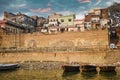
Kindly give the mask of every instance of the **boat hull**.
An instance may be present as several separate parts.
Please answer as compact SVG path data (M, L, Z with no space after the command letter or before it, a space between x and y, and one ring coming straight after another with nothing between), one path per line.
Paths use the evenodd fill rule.
M17 64L0 64L0 70L13 70L19 68L19 65Z
M74 66L64 65L66 66L62 66L62 67L64 71L65 72L69 72L80 71L79 67L80 69L80 66Z
M96 68L98 66L88 65L84 65L81 67L83 72L88 72L93 71L97 71Z
M113 66L101 66L100 69L101 72L108 72L115 71L115 68L117 67Z

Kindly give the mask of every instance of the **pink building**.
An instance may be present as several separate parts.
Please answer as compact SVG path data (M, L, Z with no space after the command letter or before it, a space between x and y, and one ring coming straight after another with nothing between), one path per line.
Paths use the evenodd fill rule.
M74 20L74 26L78 28L78 30L83 31L84 31L84 19L76 19L78 20Z

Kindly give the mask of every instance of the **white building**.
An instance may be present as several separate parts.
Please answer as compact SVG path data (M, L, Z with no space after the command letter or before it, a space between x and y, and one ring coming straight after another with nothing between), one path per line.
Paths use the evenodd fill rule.
M59 26L59 21L58 20L60 16L63 16L60 14L53 13L49 16L48 17L49 21L49 25L54 26Z

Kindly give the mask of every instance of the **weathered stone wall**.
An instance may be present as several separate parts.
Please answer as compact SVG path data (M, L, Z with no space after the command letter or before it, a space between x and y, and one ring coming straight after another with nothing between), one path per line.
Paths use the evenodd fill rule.
M103 58L107 61L104 63L108 63L111 64L109 63L113 64L111 63L119 64L120 66L120 49L116 49L108 51L107 50L105 57Z
M108 46L108 31L106 30L99 30L97 31L93 31L77 32L68 32L53 34L45 34L47 35L40 33L27 34L23 34L3 35L2 38L2 42L1 47L14 47L29 48L44 47L77 47L75 46L82 47L106 47L107 44Z
M34 47L34 48L39 47L73 47L77 46L82 47L100 47L108 45L108 34L107 30L101 30L97 31L93 31L77 32L69 32L47 35L46 35L39 33L28 34L14 35L10 35L2 36L2 45L5 47L14 47L15 45L14 43L15 41L14 39L16 39L16 44L18 46L25 48ZM73 52L50 52L46 53L36 52L28 52L30 53L25 52L7 53L0 53L0 63L18 62L33 61L52 61L57 62L55 61L62 62L71 62L88 63L98 64L109 63L115 63L120 61L119 55L120 57L120 51L114 51L114 50L106 52L107 51L93 51L85 50L87 51ZM21 44L18 44L19 43Z
M92 63L101 64L105 62L104 59L105 53L103 52L87 52L71 53L39 53L35 52L37 53L1 53L0 56L0 63L4 63L15 62L22 62L20 63L27 61L42 61L40 62L44 61L48 61L57 62L55 61L60 62L71 62L69 63L73 62L86 63Z
M107 30L99 30L97 31L93 31L77 32L70 32L60 33L52 35L45 35L37 33L33 34L29 34L25 35L25 47L72 47L76 46L83 47L102 47L108 45L108 34Z
M0 47L5 48L12 48L10 47L14 48L12 47L19 47L17 48L22 47L24 47L24 41L25 37L24 39L24 34L12 34L8 35L1 35L2 40L1 45Z
M114 50L110 51L88 51L74 52L76 53L72 52L67 53L69 52L64 53L66 52L62 53L64 52L60 53L61 52L57 53L45 53L33 52L29 53L25 52L19 53L20 52L14 53L0 53L0 63L17 63L15 62L23 63L27 61L28 62L36 61L41 62L64 62L62 63L66 62L68 63L77 62L81 64L83 63L96 64L100 65L105 64L120 65L120 57L119 59L120 54L120 50Z

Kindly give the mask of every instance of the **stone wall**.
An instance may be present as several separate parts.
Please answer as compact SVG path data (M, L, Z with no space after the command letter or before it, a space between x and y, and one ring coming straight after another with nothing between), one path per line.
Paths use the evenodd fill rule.
M0 47L3 48L12 48L15 47L13 48L18 47L16 48L24 47L24 41L25 37L24 39L24 34L11 34L7 35L1 35L2 40L1 45Z
M82 47L96 47L97 45L97 48L100 47L108 45L108 34L107 30L100 30L98 31L94 31L76 32L69 32L53 34L43 34L39 33L15 35L10 35L2 36L2 46L7 47L13 47L15 46L14 41L15 38L16 40L16 46L21 48L25 48L34 47L32 48L41 47L73 47L77 46ZM87 51L73 52L48 52L44 53L40 52L16 52L14 53L10 52L6 53L0 53L0 63L21 62L20 63L27 61L38 61L42 62L46 61L57 62L72 62L87 63L98 64L111 63L115 63L120 61L119 55L120 57L119 51L114 51L114 50L106 52L106 51L94 51L85 50Z
M108 31L106 30L99 30L97 31L92 31L76 32L68 32L53 34L48 34L36 33L30 34L32 33L24 34L18 34L6 35L2 35L2 42L1 47L5 47L10 48L10 47L25 48L32 48L47 47L77 47L75 46L83 48L85 47L92 48L99 48L104 47L105 49L108 44Z
M98 31L93 31L77 32L70 32L60 33L52 35L53 34L49 35L45 35L37 33L31 34L29 34L25 35L25 47L72 47L76 46L83 47L100 47L108 45L108 34L107 30L100 30Z
M120 50L114 50L110 51L89 51L73 52L66 52L62 53L64 52L60 53L62 52L57 53L51 52L53 53L47 53L31 52L32 53L28 52L30 53L25 52L9 53L0 53L0 63L14 63L19 62L17 63L32 62L58 62L67 63L65 62L69 63L76 62L80 64L88 63L91 64L96 64L101 65L105 64L120 65L120 57L119 59L120 53L119 55L120 51Z
M105 52L82 52L76 53L78 52L74 53L36 53L38 52L34 53L35 52L31 53L1 53L0 56L0 63L8 63L13 62L11 63L15 62L19 62L22 63L26 61L38 61L42 62L46 61L57 62L70 62L68 63L74 62L83 63L102 64L106 61L104 61Z

